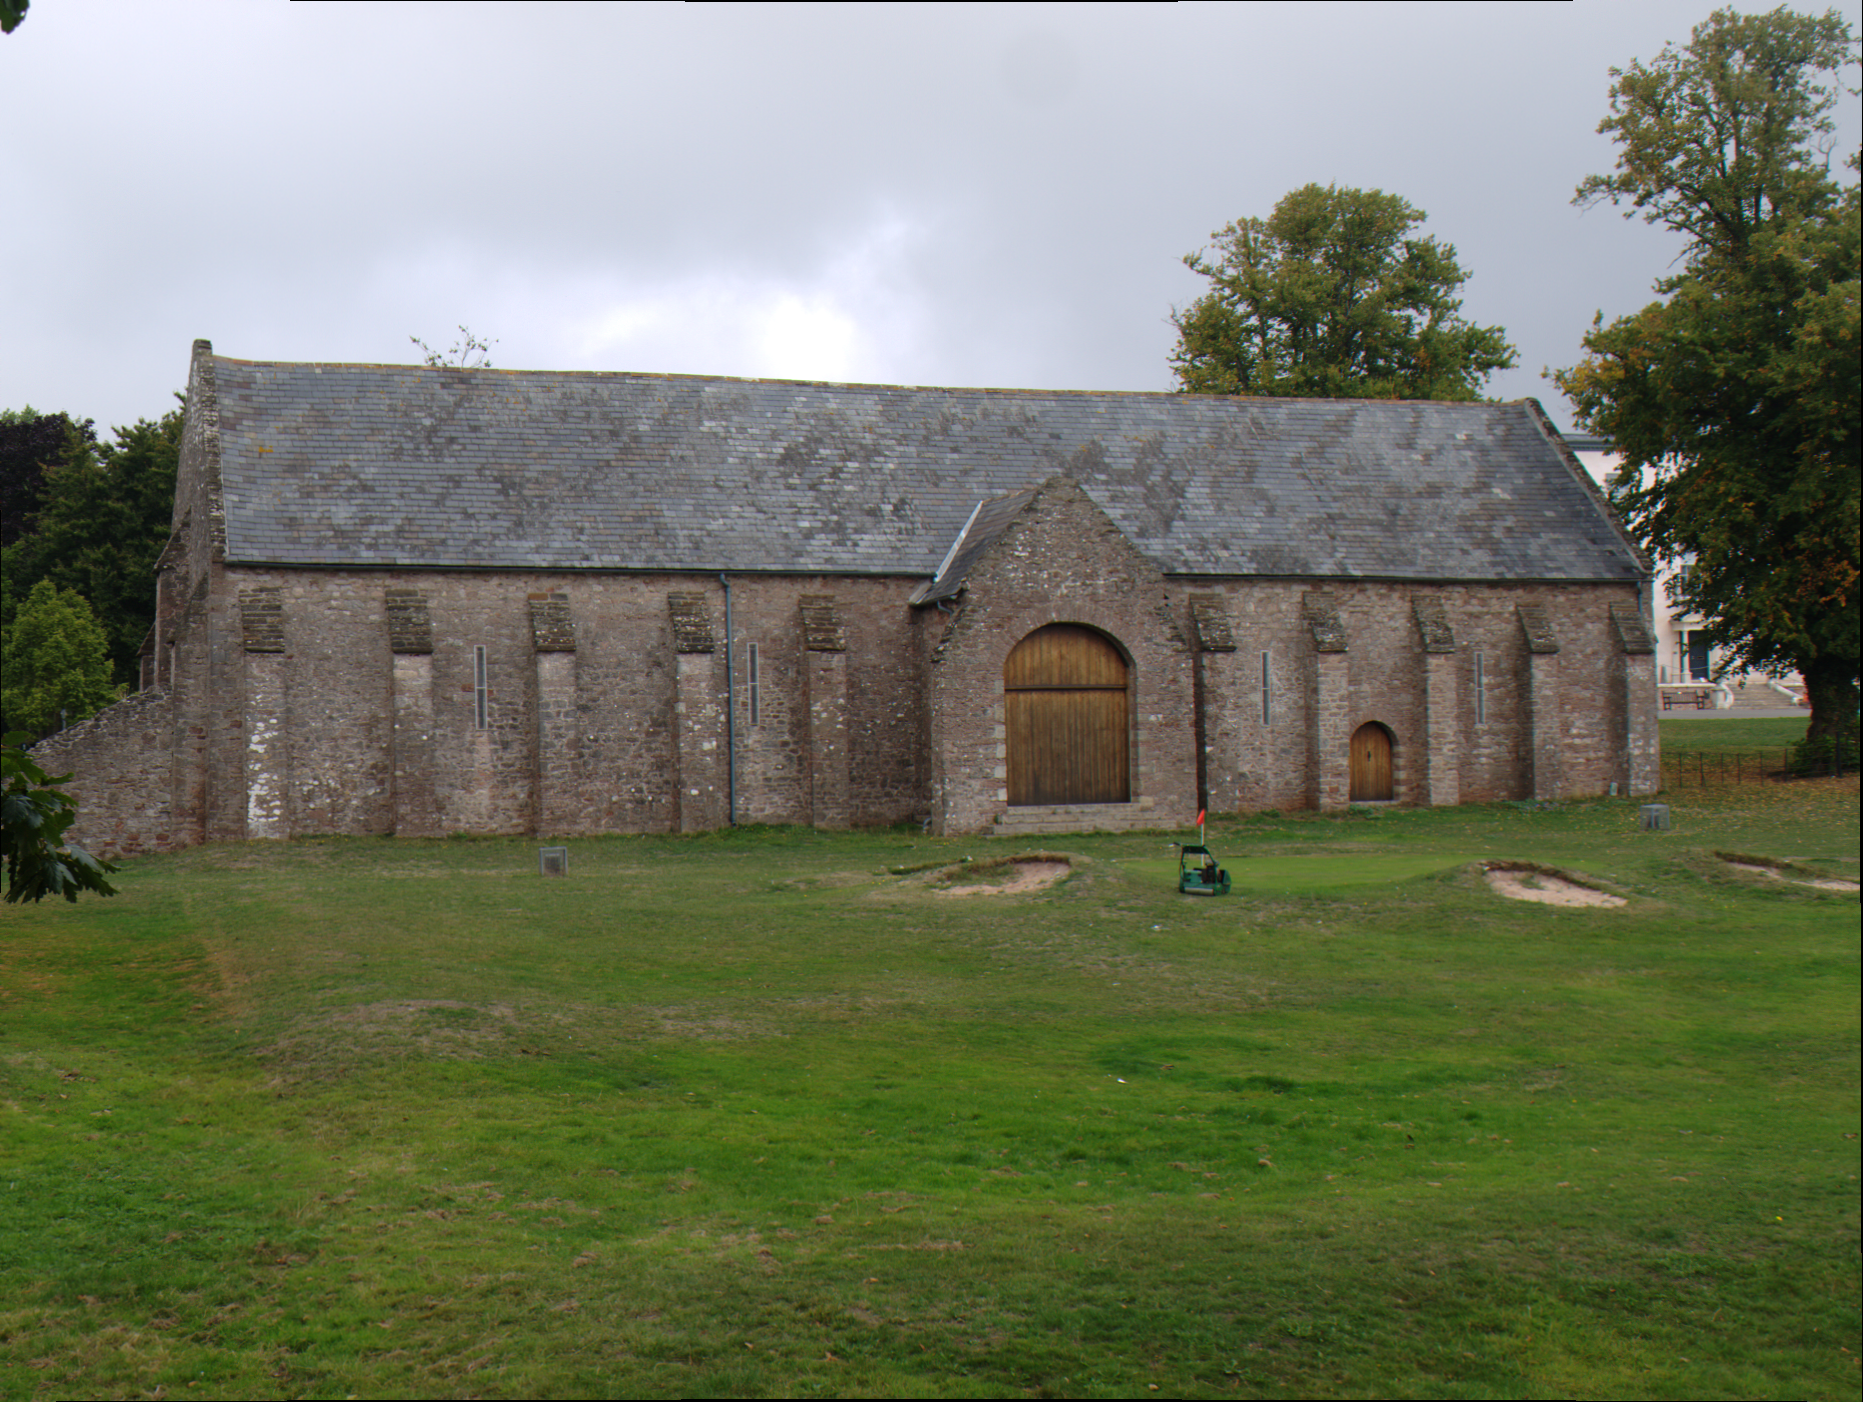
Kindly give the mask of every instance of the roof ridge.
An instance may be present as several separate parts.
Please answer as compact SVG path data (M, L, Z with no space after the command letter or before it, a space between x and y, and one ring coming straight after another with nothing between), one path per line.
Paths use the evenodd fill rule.
M1094 389L823 380L788 377L761 377L674 371L437 366L399 362L351 361L295 361L233 357L215 352L214 360L249 367L354 370L397 370L478 375L629 379L633 380L768 385L850 390L894 390L914 393L937 392L1057 396L1075 398L1096 396L1218 402L1228 401L1256 406L1275 404L1382 405L1418 405L1474 409L1493 409L1523 404L1528 400L1453 400L1196 394L1178 390Z

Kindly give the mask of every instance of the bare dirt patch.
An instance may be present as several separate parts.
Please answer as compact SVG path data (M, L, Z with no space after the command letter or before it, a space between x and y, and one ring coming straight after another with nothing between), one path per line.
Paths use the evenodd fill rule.
M1620 907L1627 903L1625 899L1582 884L1560 874L1525 865L1492 864L1486 868L1486 879L1490 887L1505 898L1565 907Z
M1748 859L1731 858L1724 858L1733 869L1764 878L1829 891L1855 894L1859 892L1859 883L1838 878L1825 878L1793 874L1772 865Z
M947 869L943 875L946 880L961 879L966 876L993 877L1000 875L1000 879L981 880L959 885L946 885L934 890L935 895L960 897L1021 894L1054 885L1071 871L1071 864L1064 859L1043 857L1030 859L1012 859L980 869L973 867Z
M853 871L816 873L788 878L776 884L782 889L793 890L840 889L872 885L876 878L871 872Z

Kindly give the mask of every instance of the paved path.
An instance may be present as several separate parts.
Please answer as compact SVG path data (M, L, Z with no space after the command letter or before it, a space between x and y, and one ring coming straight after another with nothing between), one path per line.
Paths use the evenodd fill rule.
M1738 707L1729 709L1687 710L1676 709L1658 714L1662 720L1685 720L1778 719L1794 718L1808 721L1809 710L1788 706L1777 708Z

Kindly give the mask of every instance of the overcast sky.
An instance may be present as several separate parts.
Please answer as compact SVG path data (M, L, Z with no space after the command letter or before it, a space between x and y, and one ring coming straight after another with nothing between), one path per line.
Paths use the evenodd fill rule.
M1281 195L1310 181L1382 189L1411 200L1469 271L1464 314L1506 328L1520 366L1489 381L1491 395L1539 397L1563 427L1571 411L1540 370L1575 363L1587 324L1640 307L1680 250L1675 236L1569 202L1580 179L1613 166L1613 147L1594 130L1605 112L1609 69L1684 41L1711 3L1433 4L913 8L287 4L269 0L38 0L0 50L0 407L64 410L107 427L161 414L183 383L193 337L232 357L302 361L413 362L412 334L442 350L462 323L491 339L499 367L673 372L941 385L1168 390L1172 311L1204 288L1180 261L1230 219L1267 214ZM1842 116L1848 143L1860 126L1853 101Z

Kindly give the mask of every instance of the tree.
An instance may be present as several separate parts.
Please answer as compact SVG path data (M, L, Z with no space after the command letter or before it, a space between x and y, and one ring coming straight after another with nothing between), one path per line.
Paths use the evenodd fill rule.
M1516 356L1501 327L1478 327L1460 317L1456 293L1468 275L1458 266L1453 246L1407 235L1428 216L1395 194L1311 184L1282 198L1269 217L1239 220L1212 234L1213 249L1185 255L1186 266L1211 280L1211 289L1171 317L1180 337L1171 362L1181 390L1198 393L1359 398L1475 400L1490 372L1512 366Z
M31 760L22 747L27 737L19 732L0 739L0 862L4 863L7 902L38 901L51 894L75 903L80 890L107 896L117 892L105 877L119 868L93 856L81 847L62 840L77 812L77 802L57 786L68 781L71 776L50 777Z
M92 421L75 421L63 413L41 414L30 408L0 411L0 546L15 544L42 503L46 465L65 461L71 453L73 435L86 444L96 443Z
M1693 256L1744 250L1755 232L1833 204L1836 191L1828 176L1836 90L1815 80L1818 73L1836 73L1851 62L1856 40L1836 10L1816 18L1780 8L1764 16L1745 16L1724 8L1693 29L1686 50L1668 44L1650 67L1633 60L1629 70L1611 69L1610 113L1596 130L1614 137L1620 147L1615 175L1587 177L1578 188L1573 202L1587 208L1603 200L1631 203L1626 219L1642 209L1646 220L1690 235Z
M12 627L14 610L34 583L44 579L85 596L105 629L113 675L118 683L133 685L138 681L140 647L155 617L155 567L169 535L184 416L178 408L158 419L115 429L113 442L98 443L87 422L76 425L61 415L37 417L28 445L10 457L0 451L0 474L9 493L34 494L21 536L5 546L0 563L0 631ZM57 452L49 452L48 424L65 426L65 437ZM0 415L0 450L8 447L9 427ZM38 481L28 481L26 462L38 465Z
M1860 226L1857 182L1841 185L1829 175L1832 87L1817 80L1850 63L1856 40L1835 11L1816 18L1780 9L1761 17L1720 10L1695 29L1685 50L1669 45L1652 65L1612 71L1611 114L1599 126L1621 145L1615 175L1590 177L1576 190L1575 204L1622 203L1690 237L1685 271L1656 283L1661 300L1606 327L1600 316L1585 339L1586 360L1553 378L1574 402L1580 425L1611 440L1623 459L1610 489L1629 526L1660 561L1690 564L1678 590L1683 607L1712 621L1707 631L1737 666L1803 676L1812 710L1808 741L1831 744L1853 724L1857 705L1859 472L1863 470L1859 318Z
M118 691L112 686L107 643L103 629L83 597L74 591L60 590L49 580L40 580L21 604L5 640L4 658L0 658L0 711L7 727L41 735L90 716L117 699Z
M462 340L443 353L431 350L424 341L411 335L409 340L421 350L424 364L430 367L479 368L494 368L489 358L491 346L496 344L498 340L481 341L463 324L458 327Z

